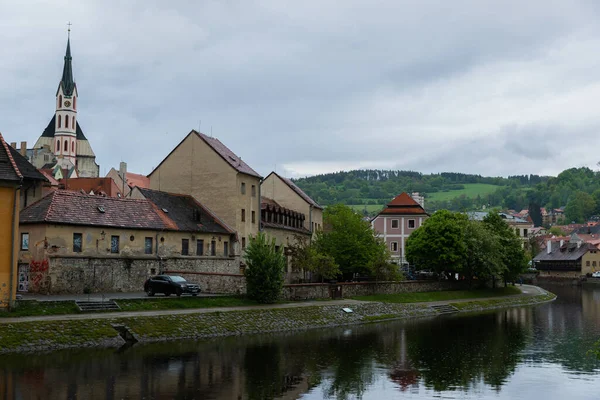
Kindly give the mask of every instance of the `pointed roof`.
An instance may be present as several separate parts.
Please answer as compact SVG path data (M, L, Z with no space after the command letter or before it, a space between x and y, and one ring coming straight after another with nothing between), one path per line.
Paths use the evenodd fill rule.
M45 176L34 166L29 162L27 158L20 154L18 150L14 149L12 146L8 146L13 160L19 171L22 175L25 180L37 180L46 181Z
M76 86L73 78L72 65L72 60L70 46L70 37L67 43L66 53L64 59L64 64L62 78L60 84L63 88L63 91L66 96L71 96Z
M277 177L281 180L291 189L310 205L314 207L320 209L324 208L321 206L309 196L291 180L280 175L273 171L269 175L265 180L271 175L273 175Z
M24 178L20 171L14 159L10 150L10 147L4 140L0 132L0 181L6 181L19 182Z
M427 215L427 214L423 207L405 192L403 192L390 201L387 205L379 214L387 214L410 215Z
M56 115L54 115L47 126L43 132L41 136L44 137L54 138L55 133L56 129ZM87 140L81 128L78 119L76 122L76 139L79 140Z

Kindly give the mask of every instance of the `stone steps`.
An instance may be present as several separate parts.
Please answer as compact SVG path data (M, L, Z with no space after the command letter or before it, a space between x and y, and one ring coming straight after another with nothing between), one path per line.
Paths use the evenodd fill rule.
M435 305L429 306L433 309L440 314L448 314L455 313L459 312L459 310L453 306L448 304L444 304L446 305Z
M112 300L108 300L104 301L75 301L76 304L82 312L107 311L119 311L120 307Z

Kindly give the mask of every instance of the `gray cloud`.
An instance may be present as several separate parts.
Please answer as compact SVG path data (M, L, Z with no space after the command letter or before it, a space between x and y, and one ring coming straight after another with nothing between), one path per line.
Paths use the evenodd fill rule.
M347 1L328 1L292 3L269 0L253 2L136 1L41 2L35 6L0 2L0 47L5 55L0 69L0 130L9 141L35 141L53 114L54 96L61 72L67 19L73 22L72 46L74 69L80 95L79 118L104 172L124 159L135 172L148 173L192 129L201 128L219 138L264 176L277 165L278 170L292 176L355 168L402 168L426 172L455 171L495 175L526 173L555 173L572 166L596 165L588 143L593 143L600 122L595 105L600 97L600 31L596 23L600 7L594 2L527 2L509 1L493 5L476 1L453 2ZM556 144L577 137L568 145Z

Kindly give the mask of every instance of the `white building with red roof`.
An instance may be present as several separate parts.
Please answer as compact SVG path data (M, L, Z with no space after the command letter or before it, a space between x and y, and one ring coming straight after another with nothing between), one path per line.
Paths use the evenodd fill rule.
M390 251L393 262L400 264L405 262L405 249L406 241L412 232L422 225L428 215L422 206L410 196L407 193L403 192L392 200L376 217L371 220L372 227L386 243Z

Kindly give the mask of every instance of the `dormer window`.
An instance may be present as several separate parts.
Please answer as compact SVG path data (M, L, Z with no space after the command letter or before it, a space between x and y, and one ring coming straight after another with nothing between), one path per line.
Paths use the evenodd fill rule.
M100 213L105 213L105 209L104 206L98 206L97 208Z

